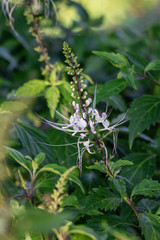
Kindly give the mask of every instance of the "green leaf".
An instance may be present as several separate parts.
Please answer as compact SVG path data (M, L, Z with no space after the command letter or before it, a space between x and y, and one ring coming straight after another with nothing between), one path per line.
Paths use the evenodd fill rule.
M90 192L89 197L88 195L86 199L86 203L85 207L84 212L89 215L92 215L92 211L93 212L96 210L103 210L107 211L109 210L113 210L115 211L121 202L121 198L108 190L107 188L100 187L98 188L94 188L92 192Z
M47 164L47 165L40 169L37 173L38 175L41 172L50 172L60 175L64 173L67 169L65 167L57 165L58 164ZM69 175L68 179L73 182L77 184L81 189L84 194L84 189L82 184L80 180L73 174L75 173L73 173Z
M138 54L137 54L134 52L126 52L128 53L124 53L124 54L129 60L130 61L136 66L143 70L144 70L145 67L147 63L147 61Z
M155 70L160 70L160 59L156 59L158 60L155 60L151 62L146 66L145 71L146 72L152 70L157 71Z
M112 80L104 84L102 90L101 89L97 95L96 100L97 98L97 103L103 100L105 100L110 97L118 94L124 89L125 89L128 84L128 83L129 82L124 79L114 79L116 80Z
M129 111L129 116L131 119L129 125L129 144L131 149L134 140L137 134L142 133L145 129L149 129L152 123L154 125L160 118L160 98L155 96L149 95L145 95L141 97L133 101L133 102Z
M105 59L106 60L107 60L114 66L118 68L126 67L129 66L128 60L127 59L124 55L117 53L110 52L112 53L101 51L93 51L93 53Z
M133 162L126 160L119 160L115 162L114 161L112 168L113 171L120 167L125 166L129 165L127 166L133 165Z
M160 217L151 213L142 213L144 214L140 214L139 223L140 221L140 226L142 229L142 233L144 234L145 238L145 240L159 240L160 238Z
M38 129L36 128L34 128L23 122L19 120L15 127L18 135L24 148L26 148L28 152L30 155L35 157L41 152L45 153L46 157L46 160L50 162L54 162L54 149L52 146L48 146L53 144L52 143L46 135Z
M32 167L31 166L31 162L27 161L23 155L18 151L12 148L8 147L5 146L4 148L8 151L10 155L13 159L27 170L30 174L31 175L32 175L31 171Z
M82 76L87 80L89 80L87 81L91 84L95 84L94 83L92 79L88 74L82 73Z
M51 172L59 175L63 174L66 170L66 168L62 166L60 166L56 164L48 164L46 165L40 169L37 173L38 174L41 172Z
M133 227L133 223L131 219L126 217L119 216L112 214L106 214L102 216L94 216L87 221L87 224L94 229L96 229L100 230L101 233L106 230L106 225L109 225L110 229L112 228L118 230L126 230L128 226L132 225Z
M61 93L63 97L66 102L71 102L71 95L72 91L70 87L70 84L67 82L65 80L63 84L59 86L60 90Z
M69 235L75 235L72 238L72 240L86 240L84 239L88 240L92 239L93 240L97 240L99 239L95 232L93 231L94 230L84 225L72 225L69 231ZM81 239L81 235L82 235L86 236L84 238L82 237Z
M127 107L126 103L121 95L115 95L117 96L112 96L108 99L109 105L113 106L113 108L117 110L117 109L122 112L126 112L127 111Z
M2 103L0 107L2 109L0 110L7 111L16 112L25 110L27 107L24 103L17 101L6 101Z
M87 169L92 169L97 170L104 173L107 173L107 171L106 167L102 164L98 162L97 161L94 165L86 166Z
M48 106L50 110L50 114L53 119L55 111L53 108L53 107L56 108L58 104L60 96L60 93L58 88L53 86L53 87L48 88L45 93L45 96L48 101Z
M54 68L51 73L49 79L50 82L54 84L58 82L59 82L59 75L62 70L63 70L64 66L64 64L60 62L56 62L58 63L54 64Z
M160 183L158 181L152 180L144 179L141 183L135 186L133 190L131 195L132 197L136 195L141 195L148 196L152 197L158 195L156 194L160 194Z
M40 153L36 156L34 160L38 165L38 166L43 162L45 158L45 154L41 152L42 153Z
M37 233L50 232L53 228L57 228L65 224L66 220L71 220L75 217L75 213L74 213L71 211L64 211L61 213L55 214L57 215L48 212L44 210L37 208L30 207L30 209L26 209L26 211L20 214L18 219L16 219L15 225L17 232L19 232L23 234L25 232ZM21 227L18 226L22 225L21 226Z
M112 185L113 183L113 185L116 189L116 191L120 193L121 199L122 202L124 198L124 197L126 194L126 188L125 181L122 179L118 179L110 177L109 180Z
M138 89L137 88L135 84L135 82L134 69L133 68L125 67L124 66L121 70L122 75L124 79L128 81L134 89Z
M143 179L147 177L150 178L153 176L156 165L155 164L155 155L150 155L147 153L132 153L130 154L124 158L134 163L132 164L134 165L123 167L121 171L121 175L126 178L132 183L136 185L136 184L140 183Z
M18 90L15 95L16 96L35 96L39 94L46 88L47 84L44 80L32 80L26 83L21 87Z
M62 207L71 206L77 207L78 205L78 200L76 196L74 195L70 195L68 196L64 196L62 201L63 201L61 205Z

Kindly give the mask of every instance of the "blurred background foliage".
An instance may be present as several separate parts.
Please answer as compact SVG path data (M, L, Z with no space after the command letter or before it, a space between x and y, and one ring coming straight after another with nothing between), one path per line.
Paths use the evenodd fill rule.
M144 66L150 61L159 58L160 54L160 0L154 0L79 0L72 1L68 0L52 0L49 5L49 14L47 19L44 15L43 3L40 14L42 17L38 22L40 31L43 31L43 41L47 47L50 58L50 63L55 64L59 62L64 62L64 57L62 53L62 45L64 41L68 42L77 56L86 76L86 82L89 86L88 90L91 95L93 91L93 83L98 83L100 88L105 83L116 78L118 73L117 69L108 62L91 53L95 50L102 51L114 52L118 51L127 55L131 62L136 65L136 69L139 73L143 73ZM43 91L31 97L26 96L22 98L15 95L17 91L22 85L30 80L47 80L41 73L42 63L38 61L39 55L34 49L37 45L35 39L29 32L29 26L24 15L25 6L17 6L14 10L13 14L14 22L14 30L12 30L7 17L0 11L0 109L0 144L19 148L24 154L29 154L34 157L41 151L48 155L47 162L55 162L70 167L76 163L76 156L70 157L75 152L74 148L66 147L62 150L44 144L62 144L64 139L64 134L55 130L49 128L42 124L41 120L36 114L52 119L52 114L47 106L46 96ZM152 94L156 96L160 96L160 88L149 81L137 78L136 84L137 88L136 90L129 86L116 97L110 97L109 102L115 110L112 115L113 119L117 114L120 114L128 109L132 100L145 94ZM17 169L17 165L9 160L10 168L1 163L1 178L6 179L6 175L15 180L15 185L9 180L5 181L6 192L6 196L11 196L17 192L18 181L16 173ZM70 92L67 85L63 86L58 86L60 93L59 101L57 107L60 112L67 115L71 108L71 101ZM131 152L128 145L128 140L127 131L124 127L124 131L120 132L118 142L118 150L119 156L123 156ZM83 182L88 184L89 190L93 187L98 186L101 181L93 172L86 173L82 177ZM141 142L137 139L133 147L134 152L146 149L146 137L141 135ZM159 143L160 130L157 131L157 125L150 130L144 132ZM7 207L2 209L2 211L6 217L2 222L4 226L0 225L0 231L3 232L7 225L8 214ZM58 81L61 80L68 82L68 78L63 70ZM160 73L157 71L152 74L156 80L160 83ZM91 156L86 153L85 157L87 160L86 165L92 162ZM76 141L69 136L65 136L67 142ZM108 145L111 151L112 138L108 138ZM99 109L105 109L104 103L99 103ZM26 125L20 121L16 122L19 117L26 122ZM156 171L155 178L159 178L159 170ZM150 147L149 151L157 151ZM52 181L48 175L48 182ZM13 130L13 123L16 123L15 127ZM1 160L3 156L1 151ZM60 74L57 70L56 74Z

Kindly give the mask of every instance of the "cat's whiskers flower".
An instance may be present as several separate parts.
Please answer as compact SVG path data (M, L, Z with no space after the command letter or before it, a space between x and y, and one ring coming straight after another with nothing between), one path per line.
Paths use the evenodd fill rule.
M86 98L88 93L85 91L86 85L83 81L83 76L81 75L82 69L78 67L81 66L77 63L77 59L71 51L67 43L64 43L64 54L66 58L66 62L68 65L68 74L72 76L71 88L73 92L71 95L75 101L71 102L74 109L74 113L68 118L67 118L56 110L57 109L53 108L58 115L62 118L65 123L57 123L49 121L43 118L44 121L49 125L54 128L78 137L77 145L78 151L78 164L81 171L82 169L82 158L85 151L91 154L93 154L100 151L104 162L110 174L112 174L107 164L108 158L108 151L102 139L96 136L97 132L99 134L104 131L107 131L107 134L102 137L103 138L113 132L113 143L114 147L113 149L116 154L117 132L117 127L127 121L125 113L121 120L111 126L108 118L111 112L111 109L107 114L108 105L105 112L100 114L96 108L96 93L97 85L95 89L93 102L90 97ZM92 152L92 148L96 145L98 146L98 150ZM91 142L90 137L91 132L95 140ZM76 103L78 99L79 103Z

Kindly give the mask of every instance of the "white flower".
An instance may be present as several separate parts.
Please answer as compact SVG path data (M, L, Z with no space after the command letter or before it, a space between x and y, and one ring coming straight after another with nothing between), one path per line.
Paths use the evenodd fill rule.
M92 132L94 135L96 133L94 123L92 120L89 120L89 124Z
M90 151L89 147L93 146L91 145L90 144L90 140L88 138L88 141L83 142L83 144L87 151L91 154L94 154Z
M82 112L84 113L82 114L84 119L86 119L86 113Z
M72 103L73 107L77 106L76 105L76 102L74 100Z
M107 130L109 126L109 122L106 118L106 120L102 122L102 124L106 130Z
M86 106L89 106L91 104L92 100L93 99L89 98L86 100Z
M82 138L83 140L86 136L86 134L82 133L80 135L81 140Z

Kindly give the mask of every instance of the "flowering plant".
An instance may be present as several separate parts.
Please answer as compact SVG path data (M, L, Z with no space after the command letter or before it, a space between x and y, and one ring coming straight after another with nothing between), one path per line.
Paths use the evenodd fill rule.
M87 150L91 154L97 153L94 149L93 152L90 148L97 145L98 147L97 151L101 153L103 163L104 163L109 175L114 176L108 165L108 152L103 140L109 134L113 133L113 138L114 146L113 153L116 154L117 131L117 127L127 121L126 113L121 120L114 124L110 125L108 118L111 112L110 110L107 114L107 107L105 112L100 114L96 108L96 87L95 90L94 97L93 101L88 95L87 91L85 91L87 86L84 82L82 74L81 76L82 69L77 61L77 57L71 51L71 49L65 41L63 47L63 52L66 58L66 62L68 65L67 69L68 71L68 75L72 75L71 87L72 91L71 95L74 100L72 103L74 109L74 113L69 119L60 113L53 107L54 111L67 123L57 123L49 121L45 119L43 120L52 127L59 130L72 134L72 136L78 134L78 139L77 143L78 151L78 166L82 172L82 161L83 153ZM106 132L102 137L101 132ZM84 147L79 148L81 143ZM99 137L96 137L98 133ZM91 140L92 136L94 140Z

